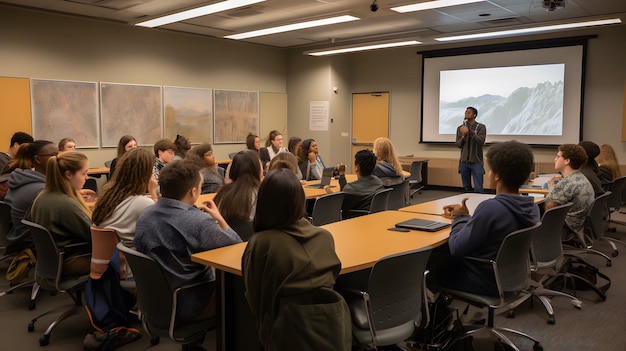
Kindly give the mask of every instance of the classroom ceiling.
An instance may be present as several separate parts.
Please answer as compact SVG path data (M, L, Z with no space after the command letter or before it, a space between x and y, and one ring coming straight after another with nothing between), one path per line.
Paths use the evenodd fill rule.
M418 40L426 44L433 44L435 37L475 33L495 29L512 29L541 24L558 24L570 19L578 21L619 17L626 22L626 0L491 0L470 4L409 13L392 12L391 7L414 3L421 0L377 0L378 11L371 11L372 0L268 0L263 2L223 12L187 20L159 27L166 30L191 33L218 38L247 31L340 15L352 15L361 19L356 21L257 37L242 41L281 48L349 45L358 43L383 41L401 38ZM218 2L197 0L2 0L0 3L63 14L124 23L130 25L174 12ZM549 11L542 5L546 2L566 3L564 7Z

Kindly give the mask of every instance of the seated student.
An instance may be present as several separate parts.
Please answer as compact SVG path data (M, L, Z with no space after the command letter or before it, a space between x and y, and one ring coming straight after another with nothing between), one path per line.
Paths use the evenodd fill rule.
M237 153L234 157L231 164L231 175L232 182L225 185L219 189L214 199L222 215L232 228L237 228L239 234L245 241L251 232L251 222L254 216L256 206L258 189L262 178L262 170L259 158L257 153L251 150L245 150Z
M314 139L307 139L303 141L300 149L299 164L300 169L303 176L303 180L320 180L325 166L319 154L318 145Z
M384 184L388 186L401 183L404 179L402 166L397 155L397 153L391 141L387 138L378 138L374 140L373 147L373 151L377 158L377 162L376 167L373 173L382 180Z
M46 182L44 190L34 201L30 211L26 214L25 218L48 229L59 247L63 247L69 244L82 243L91 243L91 212L85 203L80 193L88 176L89 163L87 158L84 154L77 152L68 152L48 157L46 169ZM83 248L77 249L69 256L65 258L62 270L62 274L66 276L79 276L89 274L90 270L90 256L91 248L89 244Z
M462 259L465 256L495 260L497 253L504 238L513 231L529 227L540 221L540 212L532 197L519 195L519 187L526 182L533 167L533 154L529 146L515 141L510 141L495 144L490 147L486 156L490 170L489 174L490 184L495 185L497 197L481 202L471 216L464 200L461 205L449 205L444 207L444 216L454 218L448 243L437 250L442 255L452 255L443 259L435 257L431 262L435 277L441 286L473 293L497 296L498 292L493 272L490 266Z
M174 142L175 146L176 146L175 153L173 160L181 160L185 158L187 153L191 148L191 143L187 137L180 135L177 134L176 138Z
M600 147L600 152L597 158L598 165L599 171L603 176L604 178L614 180L622 176L620 171L619 164L614 148L609 144L601 144Z
M126 152L132 149L137 148L137 143L136 139L132 136L128 135L123 135L120 139L118 143L117 150L117 156L111 161L109 173L109 179L112 179L117 165L118 159Z
M288 152L282 152L277 155L271 160L268 168L268 172L275 169L285 168L290 170L295 173L299 180L302 179L301 171L298 166L298 162L296 157L292 154Z
M265 144L265 148L268 152L271 161L278 153L285 152L289 151L282 145L284 141L283 136L280 132L276 130L272 130L269 134Z
M146 208L154 204L157 200L156 187L156 180L153 176L153 157L148 150L135 148L121 156L119 161L116 174L104 187L102 193L95 205L92 218L94 226L98 228L109 228L114 230L125 246L132 247L138 217ZM148 190L150 197L145 197Z
M176 289L189 283L214 280L214 276L211 268L191 261L191 254L225 246L240 242L240 238L228 225L213 202L208 201L198 208L194 205L199 196L202 182L199 165L191 160L180 160L163 169L160 178L161 196L156 204L147 208L140 216L137 222L134 243L137 250L155 259L163 268L172 289ZM178 300L176 321L179 325L198 319L207 319L215 308L208 303L214 286L201 285L200 288L186 291Z
M267 147L261 147L261 141L260 137L252 133L249 133L246 139L246 145L247 149L252 150L258 152L263 166L264 170L266 170L271 159L269 151Z
M32 169L32 159L29 154L28 150L30 145L27 143L20 146L14 158L10 159L5 165L0 174L0 200L4 200L5 197L8 191L8 181L12 172L16 169Z
M157 181L159 180L159 176L160 172L164 167L167 164L173 161L175 155L176 145L168 139L160 139L155 143L153 148L155 157L154 170L154 175Z
M339 165L339 181L341 191L346 192L342 207L344 218L351 217L349 210L369 210L372 198L375 193L384 188L380 179L372 174L376 165L376 156L369 150L360 150L355 155L355 159L354 170L357 176L357 180L348 184L345 177L345 165Z
M4 201L11 206L11 218L13 225L7 236L6 253L16 253L27 248L34 248L34 244L29 230L21 221L37 196L45 187L46 175L45 177L47 160L52 156L56 156L59 153L57 145L50 141L42 140L38 140L28 144L27 149L30 167L26 168L16 168L10 175L8 183L9 189Z
M215 159L211 144L205 143L192 148L186 157L197 161L201 166L201 173L203 180L201 194L214 193L218 191L221 186L225 183L225 170L217 165Z
M20 145L27 143L32 143L34 140L32 136L24 132L17 132L12 135L9 148L7 152L0 152L0 170L2 170L8 161L15 156Z
M604 194L605 190L604 191L605 187L608 187L611 182L611 179L600 179L599 175L599 171L597 163L594 159L600 154L600 149L598 145L590 141L582 141L578 144L584 149L587 156L587 160L580 168L580 172L587 177L593 188L595 197Z
M323 308L324 305L317 305L315 310L298 316L303 318L293 321L288 314L281 315L284 306L293 300L297 305L305 305L304 299L311 296L321 288L332 288L341 268L341 264L335 252L333 238L327 230L312 225L304 216L305 195L299 180L295 177L293 172L286 169L271 170L260 186L254 225L255 232L246 246L242 259L242 273L246 291L245 295L251 310L257 322L259 338L266 350L350 350L351 345L349 312L345 303L332 307ZM303 344L311 340L318 341L317 345Z
M584 244L584 223L589 207L595 199L593 187L587 178L579 170L587 159L587 155L585 151L581 146L573 144L564 144L559 147L554 162L556 171L560 172L562 176L553 177L550 181L550 191L546 196L544 206L545 210L570 202L574 203L568 212L565 221L565 225L563 229L563 240L569 240L574 239L580 244Z
M71 151L76 151L76 143L73 139L69 138L64 138L60 140L58 145L59 149L60 152Z

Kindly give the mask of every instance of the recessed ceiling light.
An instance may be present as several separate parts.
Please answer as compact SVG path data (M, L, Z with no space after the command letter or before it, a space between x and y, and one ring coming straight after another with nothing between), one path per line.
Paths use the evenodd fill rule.
M568 23L556 25L542 26L526 28L498 31L464 35L436 38L435 40L444 42L447 41L466 40L471 39L478 39L501 36L509 36L514 35L534 33L557 30L577 28L621 23L621 19L617 18L613 19L600 20L580 22Z
M330 49L322 49L322 51L317 51L305 52L304 54L315 56L323 56L344 53L360 51L372 50L386 48L408 46L417 45L422 43L414 40L409 41L395 42L375 44L364 44L360 46L354 46L342 48Z
M455 6L459 5L475 3L484 1L486 0L438 0L436 1L430 1L413 4L395 7L391 8L391 10L402 13L419 11L432 9L439 8Z
M150 28L164 25L210 14L224 11L265 1L267 0L227 0L221 2L172 14L160 17L135 24L138 26L150 27Z
M347 22L357 20L361 19L360 18L348 15L344 15L335 17L317 20L303 22L280 26L274 27L226 36L224 38L240 40L255 37L273 34L291 31L308 28L323 26L327 25Z

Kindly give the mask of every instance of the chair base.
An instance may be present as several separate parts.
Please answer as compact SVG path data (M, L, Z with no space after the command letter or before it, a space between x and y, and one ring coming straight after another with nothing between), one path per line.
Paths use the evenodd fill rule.
M35 327L34 326L38 319L46 315L57 312L63 309L63 311L48 327L41 338L39 340L41 346L45 346L49 344L50 335L55 327L63 320L82 311L83 309L82 305L70 305L62 306L46 312L34 318L28 325L28 332L33 332Z
M592 254L597 255L605 259L606 261L606 266L608 267L612 266L612 259L607 255L599 251L589 247L590 248L579 248L568 246L564 246L563 248L565 257L566 256L574 256L580 254Z
M538 286L516 301L508 305L509 310L507 316L509 318L515 318L514 309L527 300L533 301L532 297L537 297L542 302L547 314L547 324L555 324L555 317L553 308L550 301L550 298L560 296L569 298L574 307L580 310L582 307L582 301L571 295L564 292L551 290L543 287L543 285L538 285Z

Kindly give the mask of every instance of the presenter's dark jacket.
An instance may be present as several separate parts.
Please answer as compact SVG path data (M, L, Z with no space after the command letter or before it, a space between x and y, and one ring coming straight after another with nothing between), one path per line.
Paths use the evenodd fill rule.
M486 137L486 125L477 122L473 125L469 125L467 126L469 130L464 139L460 129L462 126L457 127L456 140L456 144L461 150L461 155L460 159L462 162L475 163L483 163L483 147Z

